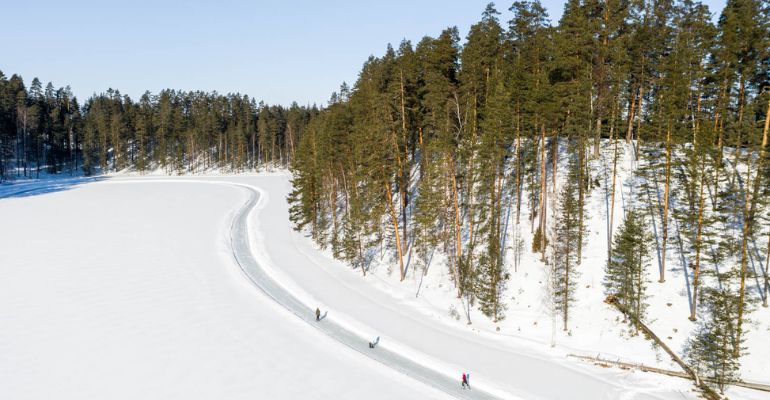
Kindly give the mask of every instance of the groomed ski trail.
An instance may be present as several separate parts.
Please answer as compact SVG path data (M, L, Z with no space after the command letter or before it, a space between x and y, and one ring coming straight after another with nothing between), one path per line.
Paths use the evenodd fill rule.
M499 399L480 389L463 390L458 379L453 379L439 372L426 367L402 355L382 347L375 349L367 349L367 340L334 322L334 318L327 318L319 322L316 321L312 308L306 305L270 277L259 265L253 255L249 243L248 216L256 207L262 198L258 190L249 185L230 183L249 191L249 197L245 204L235 213L230 230L230 239L233 256L246 277L266 295L307 323L312 325L325 334L353 350L423 383L433 387L457 399Z

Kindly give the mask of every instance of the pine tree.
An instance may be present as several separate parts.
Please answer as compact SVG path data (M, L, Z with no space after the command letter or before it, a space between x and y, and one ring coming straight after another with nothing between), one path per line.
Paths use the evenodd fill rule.
M580 238L579 231L581 227L579 220L578 185L577 175L579 167L577 158L574 154L569 160L569 172L566 181L563 185L560 193L555 224L552 235L554 239L551 243L551 281L554 309L562 318L564 332L568 330L569 312L576 300L575 296L578 275L577 264L577 245Z

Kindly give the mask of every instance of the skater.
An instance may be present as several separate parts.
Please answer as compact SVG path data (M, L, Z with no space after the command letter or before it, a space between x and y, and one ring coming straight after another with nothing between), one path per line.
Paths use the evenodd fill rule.
M470 389L470 386L468 381L469 379L469 374L468 374L464 372L462 375L462 384L461 384L463 389Z
M320 319L321 313L320 308L317 307L315 312L316 316L316 321L320 321Z
M370 342L369 343L369 348L373 349L374 348L376 347L379 342L380 338L378 335L374 341Z

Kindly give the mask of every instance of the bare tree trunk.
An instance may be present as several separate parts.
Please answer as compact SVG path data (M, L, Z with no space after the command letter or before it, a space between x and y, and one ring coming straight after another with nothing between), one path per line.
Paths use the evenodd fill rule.
M383 169L383 175L385 194L389 209L389 211L392 221L394 230L395 238L399 260L400 274L400 281L405 280L405 270L403 258L403 252L399 230L398 222L398 218L393 204L391 186L389 180L384 172L384 166Z
M337 213L337 196L335 184L335 179L332 173L331 169L329 169L329 175L328 179L330 188L329 196L329 200L330 206L332 213L333 227L333 231L332 238L336 238L338 232Z
M642 113L642 108L644 97L644 81L642 80L639 91L639 99L637 109L638 109L637 113L640 118L637 118L636 135L636 142L635 161L638 161L639 157L639 153L641 152L641 132L640 127L641 129Z
M546 211L547 191L546 157L545 148L545 126L541 124L541 172L540 181L541 185L540 196L540 219L541 245L541 261L545 261L546 243Z
M631 100L629 104L627 128L625 142L629 144L632 139L633 128L633 124L635 109L636 97L637 99L636 87L633 87L631 93Z
M556 179L558 164L558 134L555 130L554 135L552 142L551 148L552 164L552 172L551 176L552 184L552 193L556 194Z
M600 140L601 136L602 122L601 118L597 118L596 123L596 130L594 142L594 157L599 157L600 153Z
M715 177L714 181L715 189L715 194L712 198L712 208L716 209L717 205L719 186L719 175L723 163L724 131L724 116L722 112L722 108L721 103L724 102L724 97L726 94L727 81L725 81L722 86L721 93L717 101L718 107L715 118L714 130L718 130L718 140L717 145L718 149L716 162L715 165Z
M584 137L581 133L579 141L578 157L579 161L578 174L578 222L578 231L577 254L576 264L580 266L582 258L582 248L584 225L584 213L585 191L585 174L586 170L585 165L585 158L586 160Z
M505 163L503 158L501 155L499 158L498 191L499 196L498 201L497 224L497 239L500 244L500 259L497 265L498 268L502 268L504 261L505 247L505 243L501 241L507 227L503 225L502 221L503 219L503 202L502 204L503 196L503 178L505 174Z
M475 206L474 201L473 190L475 186L475 176L473 172L473 168L475 156L475 146L477 138L478 106L477 104L478 98L474 92L473 101L473 123L471 127L470 154L468 158L465 193L464 198L467 199L466 207L469 226L469 247L471 250L468 255L472 258L475 229L474 218L474 210Z
M735 344L733 350L734 355L738 357L740 353L740 346L742 333L743 317L745 305L745 293L747 269L747 262L748 256L747 252L748 242L748 238L750 231L750 204L753 200L750 196L748 187L743 191L745 192L744 217L742 232L741 257L740 276L740 282L736 337ZM750 182L750 155L747 156L747 174L746 183Z
M665 273L666 253L668 234L668 219L669 203L670 185L671 163L671 123L669 122L667 127L666 152L665 180L664 197L664 209L662 225L663 232L662 235L662 252L659 283L665 282Z
M459 205L458 193L455 168L456 168L454 160L451 156L447 156L448 160L447 165L449 169L448 174L451 179L452 194L455 218L454 225L455 225L456 247L456 262L458 281L458 297L462 296L462 290L459 284L461 272L459 266L462 257L461 216Z
M762 148L760 153L759 166L757 172L757 183L755 186L755 199L758 192L760 182L759 181L759 177L762 173L762 164L766 155L765 154L765 150L768 143L768 134L770 130L770 97L768 100L768 108L766 114L763 132ZM768 254L765 261L765 269L764 274L765 280L763 302L763 307L768 307L768 295L770 295L770 280L769 276L770 271L768 267L770 266L770 239L769 237L768 246Z
M765 257L765 295L762 301L762 307L767 307L767 297L770 292L770 236L768 236L767 241L767 254Z
M252 149L251 153L252 157L252 168L256 169L257 165L257 161L258 157L256 151L256 132L252 132L251 137L251 145Z
M521 196L522 198L521 189L521 174L522 170L521 155L521 141L520 118L520 113L519 106L517 103L516 128L516 187L515 191L516 195L516 225L518 226L520 222Z
M401 114L402 136L403 146L404 150L403 155L403 159L404 165L401 166L400 171L400 183L399 183L401 202L401 208L404 246L408 246L407 199L409 179L410 172L407 167L408 148L407 141L407 130L405 106L405 90L404 86L403 69L400 72L400 98Z
M611 136L613 143L613 163L612 184L611 191L610 214L609 226L608 239L608 262L611 254L612 244L612 239L614 223L614 210L616 187L617 166L618 154L618 142L617 135L613 136L612 132L614 127L611 127Z
M347 180L345 171L342 164L340 164L341 178L342 176L343 182L344 196L345 214L348 218L349 216L349 192Z
M696 321L697 317L697 297L700 273L700 257L702 245L702 228L703 222L705 174L705 155L700 155L701 159L699 196L698 220L695 247L696 252L695 261L695 265L693 281L692 300L691 313L689 319L692 321Z
M73 175L75 167L74 146L74 137L72 124L70 122L70 126L68 132L68 146L70 162L70 175Z
M566 230L567 234L566 241L565 262L565 274L564 276L565 280L564 282L565 286L563 290L563 330L566 331L568 330L569 298L570 275L571 269L570 260L571 246L570 246L572 238L571 237L571 228L568 226ZM569 214L566 221L570 221ZM568 214L572 211L568 209Z

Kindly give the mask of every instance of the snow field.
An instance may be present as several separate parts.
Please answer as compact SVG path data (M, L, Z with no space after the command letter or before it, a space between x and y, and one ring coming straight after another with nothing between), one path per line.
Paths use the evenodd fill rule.
M254 290L234 264L226 235L233 210L245 200L245 193L237 187L197 183L118 183L104 182L72 187L58 192L21 198L0 199L0 219L5 227L0 235L0 341L0 398L25 399L71 398L179 398L200 399L223 398L383 398L445 398L438 392L353 352L321 334Z

